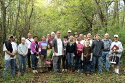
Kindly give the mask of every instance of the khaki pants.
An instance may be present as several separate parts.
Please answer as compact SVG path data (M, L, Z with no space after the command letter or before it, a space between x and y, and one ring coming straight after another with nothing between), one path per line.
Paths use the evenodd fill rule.
M41 72L47 71L46 70L46 65L45 64L46 58L44 58L44 55L39 55L38 66L38 71Z

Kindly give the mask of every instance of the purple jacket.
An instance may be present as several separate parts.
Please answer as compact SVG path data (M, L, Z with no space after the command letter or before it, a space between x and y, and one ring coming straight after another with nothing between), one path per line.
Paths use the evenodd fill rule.
M30 45L31 53L32 54L37 53L36 48L36 44L33 40L33 43L32 41ZM40 43L38 41L38 45L39 51L38 50L39 54L41 52Z

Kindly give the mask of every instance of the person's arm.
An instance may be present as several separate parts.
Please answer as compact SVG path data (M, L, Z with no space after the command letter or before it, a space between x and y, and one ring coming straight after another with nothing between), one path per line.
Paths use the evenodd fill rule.
M52 43L52 48L54 55L52 56L56 56L55 47L54 49L55 43L55 38Z
M41 43L40 41L38 45L39 46L38 50L39 48L39 53L41 53L42 45L41 47Z
M24 55L23 54L20 48L21 48L19 44L18 48L18 52L20 55Z
M26 43L26 46L25 57L28 53L28 45Z
M16 55L10 52L11 51L6 50L5 52L13 57Z
M74 57L77 53L77 47L75 42L74 45Z
M92 52L92 48L90 48L90 52L91 52L90 56L91 56L89 61L92 61L93 53Z
M7 53L8 54L13 57L14 55L14 54L7 50L5 44L3 46L3 51Z
M83 55L84 57L84 46L82 50L81 60L83 61L84 59Z
M37 51L36 51L34 46L32 42L30 45L30 48L33 53L37 53Z
M123 49L122 43L120 42L119 46L119 50L118 50L115 52L122 53Z
M95 45L94 44L94 40L92 43L92 52L93 50Z
M112 55L113 51L112 52L113 42L110 47L109 55L109 59Z
M102 50L104 50L104 42L102 40Z

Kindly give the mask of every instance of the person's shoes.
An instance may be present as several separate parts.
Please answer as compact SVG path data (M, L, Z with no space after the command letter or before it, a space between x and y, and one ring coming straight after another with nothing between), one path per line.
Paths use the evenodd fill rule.
M67 72L67 69L65 69L65 72Z
M86 76L89 76L91 74L86 74Z
M90 72L90 74L93 74L95 72Z
M38 73L37 69L36 71L35 69L35 73Z
M62 72L66 71L64 70L66 69L62 69Z
M79 73L80 71L78 68L77 72Z
M37 73L36 72L36 70L32 70L33 74Z

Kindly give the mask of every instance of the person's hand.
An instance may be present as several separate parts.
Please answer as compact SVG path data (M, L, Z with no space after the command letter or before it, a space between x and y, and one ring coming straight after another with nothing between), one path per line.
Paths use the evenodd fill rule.
M75 57L75 55L72 56Z
M27 55L23 54L23 58L24 57Z
M14 57L16 55L13 53L11 53L11 57Z
M62 54L64 56L65 56L63 52Z
M111 59L111 56L109 56L109 59Z
M114 50L113 49L113 53L116 53L118 51Z
M92 61L92 59L91 59L88 61Z
M37 52L36 55L39 55L39 52Z
M56 56L56 52L55 51L53 56Z

